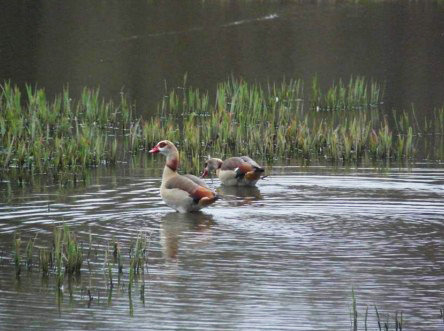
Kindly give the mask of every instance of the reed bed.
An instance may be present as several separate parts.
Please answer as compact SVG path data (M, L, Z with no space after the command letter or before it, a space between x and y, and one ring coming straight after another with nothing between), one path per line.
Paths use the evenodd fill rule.
M48 100L44 89L34 89L27 85L24 94L19 88L8 83L4 83L0 88L0 167L4 169L13 168L22 168L41 173L51 171L56 173L66 171L76 172L80 169L97 166L101 164L114 164L117 159L117 134L129 127L132 117L132 108L123 94L119 105L115 105L112 101L106 102L99 96L99 90L84 89L77 103L73 102L67 89L52 101Z
M283 81L279 84L269 84L265 87L235 79L219 84L214 99L210 98L208 93L190 88L173 89L159 106L157 116L141 123L139 132L142 136L139 147L134 150L145 150L161 139L169 139L176 143L187 158L182 160L186 168L196 172L203 157L214 155L222 158L233 155L246 154L262 159L272 160L292 158L328 160L332 162L357 162L363 159L382 160L410 160L415 157L417 140L425 132L442 136L443 124L439 121L443 116L444 110L440 109L435 112L436 121L419 124L416 118L414 110L400 114L393 112L392 116L384 115L380 108L383 96L383 87L375 82L369 82L363 77L353 78L346 84L341 81L335 83L324 92L314 77L308 98L310 106L306 107L304 101L307 97L302 80Z
M209 155L224 157L240 154L248 154L259 159L273 160L290 158L313 159L323 159L333 162L358 162L363 159L382 160L411 160L415 157L420 138L427 136L440 137L444 136L444 108L436 110L432 119L424 119L419 122L414 109L390 114L380 109L384 93L383 85L360 77L351 77L348 82L338 81L323 89L315 76L307 90L300 79L271 83L266 85L250 84L240 79L232 78L218 85L213 96L206 92L186 86L186 78L183 87L166 91L166 95L158 107L157 114L150 118L139 118L134 115L135 111L123 93L118 104L104 101L97 90L84 89L78 101L73 102L67 89L50 103L44 91L27 86L24 94L17 88L8 83L1 84L0 105L0 166L4 169L22 169L42 173L51 173L55 180L63 181L68 177L75 181L86 177L84 169L101 165L114 165L119 160L127 160L129 156L144 153L161 139L168 139L174 142L182 152L182 169L195 172L200 169L203 158ZM442 139L435 139L433 143L427 143L426 148L431 148L430 156L441 157L443 153Z

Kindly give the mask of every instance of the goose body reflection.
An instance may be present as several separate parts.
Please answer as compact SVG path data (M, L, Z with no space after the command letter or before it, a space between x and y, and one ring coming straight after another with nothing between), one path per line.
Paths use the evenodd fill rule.
M175 213L169 213L162 217L160 227L160 241L163 254L166 259L173 260L178 259L180 250L192 250L207 243L211 237L210 234L210 228L214 223L213 216L199 212L196 213L181 214Z
M250 205L253 201L262 200L263 198L260 191L256 186L246 187L230 186L226 186L222 185L218 190L221 196L223 196L224 200L234 200L236 205Z

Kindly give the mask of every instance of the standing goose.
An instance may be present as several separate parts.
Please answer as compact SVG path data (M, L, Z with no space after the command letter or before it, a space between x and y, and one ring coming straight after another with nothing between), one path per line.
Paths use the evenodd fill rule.
M192 212L197 211L215 202L218 198L216 194L206 185L204 181L192 175L179 175L177 171L179 163L179 154L177 149L173 143L167 140L162 140L148 152L153 153L160 153L166 156L166 163L163 172L160 194L164 202L170 207L181 213Z
M230 186L254 186L260 178L261 175L264 171L264 169L248 156L243 156L239 157L232 157L223 161L217 158L210 158L205 164L205 168L201 177L206 177L210 171L215 170L218 177L223 185Z

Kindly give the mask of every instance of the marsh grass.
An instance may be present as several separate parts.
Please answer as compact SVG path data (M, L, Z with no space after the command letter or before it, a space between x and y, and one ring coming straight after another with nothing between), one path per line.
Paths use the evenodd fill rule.
M262 160L270 160L291 158L328 160L332 162L358 162L363 159L382 160L410 160L415 157L417 140L424 127L430 128L430 124L419 124L414 110L400 114L393 112L392 117L384 115L380 108L383 96L383 86L362 77L351 77L348 83L338 82L323 91L316 78L312 79L309 107L305 107L304 98L304 84L302 80L284 81L280 84L273 83L264 87L258 84L250 84L241 80L232 79L218 85L214 99L210 100L209 93L186 87L170 91L159 106L157 116L141 122L140 131L142 148L147 149L162 139L172 140L187 157L182 159L183 167L194 172L199 171L199 164L204 156L213 155L222 158L238 154L248 154ZM436 124L435 133L439 133L442 125ZM443 115L441 110L436 112L436 119Z
M135 274L143 273L146 262L146 257L148 245L148 239L147 235L143 233L139 233L138 237L137 237L136 241L130 250L130 258L131 264Z
M58 304L62 304L65 279L68 280L68 289L70 296L70 300L73 300L73 281L80 285L81 280L80 275L82 271L83 259L83 249L74 232L66 225L62 226L55 226L52 233L51 243L50 248L39 246L38 254L39 268L43 278L47 280L52 274L55 280L57 300ZM144 276L147 265L147 257L149 242L149 235L145 233L140 232L132 243L128 249L129 254L128 281L128 293L130 300L133 287L135 282L141 281L139 288L139 294L141 302L144 303L145 299L145 280ZM119 292L123 290L123 284L121 284L121 276L123 275L124 259L121 251L122 249L120 244L117 240L113 240L111 248L108 243L104 251L103 270L104 270L107 295L109 304L112 302L112 292L115 285L113 278L113 271L115 266L117 266L118 281ZM22 239L17 231L13 238L12 254L16 272L16 277L19 278L21 270L22 260L21 243ZM22 253L25 255L27 265L32 261L34 252L33 248L38 237L36 236L28 241L26 251ZM89 268L85 271L89 273L89 285L86 289L89 297L88 306L92 303L91 269ZM89 241L88 255L92 256L93 238L91 232L88 233ZM28 272L32 273L32 269L28 268Z
M19 234L15 233L14 236L13 240L14 258L15 270L16 274L16 278L19 278L21 273L21 239Z
M29 239L29 240L26 247L26 261L27 269L30 270L32 269L33 259L33 250L35 241L37 237L37 234L36 237L33 239Z
M60 307L63 301L64 289L64 275L68 275L69 270L84 272L89 271L81 268L82 264L79 255L83 255L76 234L66 226L54 226L52 238L47 238L51 243L52 248L39 248L39 255L40 269L45 279L53 275L56 281L56 295L57 303ZM104 272L107 276L106 282L107 300L108 305L112 304L113 289L115 285L112 279L112 269L120 255L122 266L125 262L129 264L128 271L128 296L130 308L129 315L134 316L134 310L132 296L134 283L141 279L139 290L140 303L144 304L146 295L146 285L144 277L150 240L150 233L139 232L128 248L128 259L123 259L121 252L123 248L118 241L113 240L113 246L98 243L104 249L104 254L98 254L105 259L100 264L99 272ZM404 327L404 319L403 314L396 311L394 315L380 312L376 305L374 305L374 313L369 312L369 306L365 307L365 313L361 316L358 310L358 303L355 291L352 289L351 297L350 318L351 328L357 331L359 325L366 330L389 330L402 331ZM83 291L86 290L88 307L92 304L94 288L91 283L91 278L101 279L96 277L89 272L88 283L86 287L79 282L72 282L78 278L68 277L68 290L72 301L75 297L73 285L81 285L81 294L79 298L83 299ZM13 237L12 254L16 270L21 266L21 236L16 232ZM33 246L38 242L36 248L43 244L42 239L36 236L28 242L32 241ZM125 284L121 285L119 280L116 291L118 295L125 290ZM97 288L97 303L100 304L100 288ZM443 319L444 309L440 307L438 316ZM93 236L89 232L90 246L92 246ZM71 256L71 267L66 267ZM369 316L371 322L376 324L369 327ZM24 253L28 259L30 250ZM111 253L115 261L111 261Z
M55 227L53 231L53 249L54 253L55 269L56 269L55 274L57 286L59 289L63 284L64 273L63 270L63 238L62 229L59 227Z
M384 320L381 315L376 305L374 305L375 319L377 330L382 331L387 331L391 330L398 331L402 331L404 326L403 313L396 311L392 319L387 313ZM358 315L357 302L354 290L352 290L352 304L350 316L351 320L351 329L354 331L358 331ZM365 331L369 330L368 322L369 312L369 308L367 305L364 315L363 326ZM374 331L374 326L370 328Z
M113 246L114 246L113 253L114 263L117 263L118 268L118 272L120 275L123 271L123 267L122 260L120 243L118 241L114 241Z
M66 224L63 229L63 252L65 272L69 275L79 275L80 271L83 261L83 250L78 242L74 233L70 231L69 227Z
M136 118L134 108L122 92L118 104L104 101L98 90L84 89L78 101L72 100L67 89L52 101L47 100L44 90L27 86L24 93L9 83L1 84L0 105L0 166L13 174L13 169L23 169L35 173L47 173L56 181L63 183L85 180L84 168L113 165L120 161L147 151L161 139L170 139L181 150L183 170L197 172L201 167L202 159L208 155L224 158L232 155L247 154L260 160L270 160L293 158L326 160L334 163L359 162L363 159L379 160L411 160L415 158L421 139L433 137L433 143L421 143L421 150L424 146L432 151L426 153L431 157L439 157L444 154L441 142L444 134L444 107L436 110L432 118L417 119L415 108L389 114L381 109L384 93L384 85L358 76L345 81L339 80L326 87L321 86L316 76L306 90L302 79L288 80L261 85L248 83L241 79L231 78L216 87L215 94L186 86L186 76L182 87L165 91L165 96L159 104L156 115L150 118ZM25 175L19 174L20 181L29 180Z
M50 253L47 248L41 248L39 252L39 261L40 269L42 273L42 276L47 277L49 274L50 266L50 262L51 258Z
M26 86L24 95L19 88L7 82L0 86L0 142L3 147L0 151L0 167L4 169L15 168L23 168L39 173L53 172L58 173L63 172L78 175L80 169L97 166L101 164L114 164L117 159L117 140L108 138L128 128L132 118L132 108L123 94L120 105L115 105L112 101L106 102L100 97L99 89L84 89L77 103L73 102L67 88L52 101L48 101L44 90Z
M114 288L113 280L112 269L111 264L108 258L108 255L109 247L107 244L107 249L105 250L104 269L105 270L106 270L108 276L108 280L109 288L112 289Z

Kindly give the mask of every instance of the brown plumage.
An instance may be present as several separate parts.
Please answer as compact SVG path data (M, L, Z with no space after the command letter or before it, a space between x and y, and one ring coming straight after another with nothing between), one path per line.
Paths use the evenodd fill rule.
M161 197L168 206L182 213L196 211L206 206L215 202L219 197L206 185L204 181L192 175L186 175L182 176L177 173L177 169L179 165L179 155L177 149L173 143L167 140L165 140L158 143L155 147L150 150L150 153L161 153L167 157L162 177L162 182L160 190Z
M209 199L210 201L214 202L216 198L216 194L207 187L202 186L197 184L189 178L185 176L178 175L173 177L166 181L165 188L170 189L180 189L187 192L193 199L198 204L199 200L205 197Z
M243 156L239 157L233 157L229 158L224 161L214 158L208 160L202 176L205 177L211 170L215 170L217 175L223 184L229 186L254 186L259 179L264 171L264 169L248 156Z

